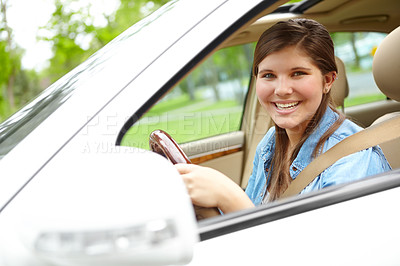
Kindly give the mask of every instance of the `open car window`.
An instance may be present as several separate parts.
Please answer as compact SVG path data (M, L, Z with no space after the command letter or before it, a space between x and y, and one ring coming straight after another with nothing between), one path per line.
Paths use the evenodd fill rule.
M148 149L148 139L151 132L157 129L161 129L167 132L179 143L185 143L234 131L240 130L244 104L248 89L251 73L251 66L253 58L254 44L249 44L230 47L219 50L203 62L173 88L161 99L138 121L129 129L122 140L121 145Z
M345 65L347 78L349 86L349 94L344 103L344 108L387 99L386 97L375 84L372 72L372 63L375 50L386 35L385 33L373 32L336 32L331 34L333 40L335 44L335 54L342 60Z

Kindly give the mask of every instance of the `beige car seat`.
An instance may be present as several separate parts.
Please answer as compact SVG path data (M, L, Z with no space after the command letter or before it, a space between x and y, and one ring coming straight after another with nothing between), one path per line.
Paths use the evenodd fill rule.
M400 54L399 50L400 44L400 26L388 34L379 46L375 54L373 61L373 73L375 81L378 87L387 97L396 101L400 102ZM386 157L393 168L397 168L400 167L400 139L397 139L380 145ZM400 112L395 112L393 113L389 113L375 120L373 124L376 124L396 116L400 116Z
M342 109L342 112L344 109L344 99L348 96L349 92L349 90L347 78L346 73L345 66L343 62L340 58L336 57L335 58L336 62L338 71L338 76L331 89L331 95L336 106L337 107Z

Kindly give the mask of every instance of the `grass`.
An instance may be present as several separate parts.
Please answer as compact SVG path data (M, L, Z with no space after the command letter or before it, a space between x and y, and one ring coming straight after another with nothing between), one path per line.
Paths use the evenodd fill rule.
M184 143L212 136L226 133L238 130L241 119L241 110L233 110L228 108L238 106L237 102L233 101L222 101L197 108L198 109L192 109L188 112L175 112L181 107L187 107L186 99L181 98L170 102L166 102L154 112L154 108L148 112L145 119L140 120L128 130L123 139L121 145L137 147L144 149L148 149L148 142L150 133L155 130L161 129L167 132L179 143Z
M229 100L225 101L220 101L204 107L196 109L195 111L199 112L206 111L222 109L233 107L239 106L238 105L238 103L236 101L232 100Z
M357 97L349 98L345 99L344 104L345 109L347 107L359 105L367 103L374 102L387 99L386 98L386 96L382 94L374 94L370 95L366 95Z
M145 115L146 116L153 116L160 115L166 112L183 107L188 106L188 105L199 101L199 100L195 101L191 100L188 94L184 94L180 96L166 101L162 101L153 106Z

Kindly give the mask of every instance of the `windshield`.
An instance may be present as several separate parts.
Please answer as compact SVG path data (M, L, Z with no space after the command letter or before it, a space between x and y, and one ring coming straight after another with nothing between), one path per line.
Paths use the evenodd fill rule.
M104 63L113 57L118 50L118 46L122 45L123 41L131 37L157 19L162 15L172 8L177 1L172 1L131 27L93 55L87 60L41 93L37 98L9 118L0 125L0 160L57 109L71 97L76 88L80 87L97 73L105 67Z

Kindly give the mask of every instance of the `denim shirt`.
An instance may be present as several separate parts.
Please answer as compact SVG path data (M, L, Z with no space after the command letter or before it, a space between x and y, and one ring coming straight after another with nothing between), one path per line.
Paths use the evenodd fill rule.
M300 194L324 188L330 186L354 181L369 176L390 170L391 168L379 146L375 146L342 158L326 169L311 182ZM275 148L275 127L272 127L260 142L257 147L255 157L253 163L253 171L251 175L245 192L256 206L261 204L265 194L267 185L267 178ZM290 167L290 176L294 180L302 170L313 160L312 154L319 140L322 136L333 124L337 120L338 116L332 109L328 107L319 124L312 134L309 136L302 146L297 156ZM363 129L354 123L346 119L336 131L328 138L324 144L322 153L326 151L345 138Z

